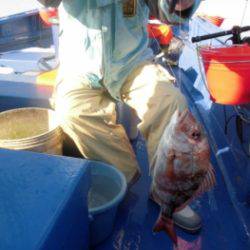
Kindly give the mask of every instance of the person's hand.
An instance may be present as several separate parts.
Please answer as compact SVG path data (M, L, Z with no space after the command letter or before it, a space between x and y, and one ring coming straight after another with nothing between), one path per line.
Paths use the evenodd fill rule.
M174 37L171 41L169 45L165 47L162 48L162 52L164 53L164 57L167 62L173 65L178 65L178 62L181 54L185 45L184 44L182 40L176 37Z

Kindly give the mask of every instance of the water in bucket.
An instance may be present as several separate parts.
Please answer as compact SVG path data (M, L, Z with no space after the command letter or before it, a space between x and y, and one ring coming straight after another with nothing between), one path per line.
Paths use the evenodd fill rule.
M89 209L99 207L104 205L110 201L115 197L117 196L120 191L120 188L118 184L111 178L107 176L95 175L93 176L92 177L92 184L89 191L88 198L88 205Z
M120 171L114 167L106 164L98 164L94 163L90 165L91 173L91 183L88 195L88 204L90 224L90 245L93 246L97 245L108 237L112 232L114 224L118 206L124 198L126 192L127 186L126 180L124 175Z

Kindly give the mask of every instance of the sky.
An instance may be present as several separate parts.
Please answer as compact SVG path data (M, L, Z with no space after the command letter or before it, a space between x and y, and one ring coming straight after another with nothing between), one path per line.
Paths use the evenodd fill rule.
M203 0L197 12L198 13L223 17L225 18L225 20L222 26L222 28L228 28L233 25L250 25L250 0L205 0L204 2ZM243 18L243 23L242 21L242 17L245 16L245 18Z

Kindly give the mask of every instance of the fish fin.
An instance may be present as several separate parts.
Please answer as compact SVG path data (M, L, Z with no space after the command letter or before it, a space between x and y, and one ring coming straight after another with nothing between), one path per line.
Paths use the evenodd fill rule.
M202 194L208 191L215 186L216 182L216 180L214 170L211 164L209 162L209 169L208 167L207 173L204 178L202 182L197 190L194 194L194 198L201 195Z
M166 174L168 178L173 179L175 174L174 173L174 167L175 151L172 149L170 149L167 155L167 159L166 163L167 165L167 169Z
M204 193L208 191L215 186L216 182L215 173L214 174L214 169L210 163L208 168L207 173L198 188L194 193L190 199L189 199L180 206L174 210L177 212L181 210L188 205L196 198L200 196Z
M177 237L176 233L174 229L174 224L173 219L169 218L167 218L160 213L160 214L153 228L153 232L158 232L163 231L167 233L167 234L171 239L176 246L177 244Z

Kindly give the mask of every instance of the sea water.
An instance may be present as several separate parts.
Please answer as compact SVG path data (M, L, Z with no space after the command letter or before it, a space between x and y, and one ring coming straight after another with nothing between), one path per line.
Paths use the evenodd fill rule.
M120 186L111 178L107 176L99 175L92 175L92 181L90 189L88 195L88 207L91 208L95 208L103 205L112 200L117 196L120 191Z

